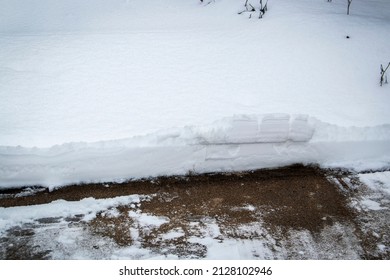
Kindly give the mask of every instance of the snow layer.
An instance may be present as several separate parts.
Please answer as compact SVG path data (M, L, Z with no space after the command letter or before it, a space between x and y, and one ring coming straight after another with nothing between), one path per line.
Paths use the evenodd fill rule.
M189 125L205 125L216 120L238 114L266 114L270 113L307 114L326 122L347 126L370 126L389 123L390 115L388 108L390 101L389 86L379 87L379 66L388 62L390 55L390 39L389 0L355 0L349 17L345 15L345 3L302 0L292 2L287 0L270 1L269 10L262 20L248 19L246 15L237 15L243 1L221 0L206 6L200 5L198 0L151 0L146 2L141 0L0 0L0 129L0 145L34 147L46 147L71 142L92 142L125 138L154 132L158 130Z
M52 186L81 182L121 180L155 175L184 174L190 170L197 172L249 169L282 165L298 162L350 167L362 169L389 166L390 89L389 85L379 86L379 65L387 63L390 56L390 2L385 0L353 1L350 17L345 15L345 3L338 1L270 1L269 10L262 20L237 14L244 4L233 0L220 0L205 6L196 1L161 0L0 0L0 159L0 187L8 187L38 184Z
M0 184L3 188L30 185L40 185L52 187L81 182L122 181L128 179L164 175L183 175L189 172L207 172L241 170L270 167L299 163L316 163L327 166L341 166L359 169L369 168L381 168L390 166L390 125L385 125L369 128L343 128L321 122L313 118L301 115L292 116L279 114L275 115L241 116L223 119L209 126L174 129L158 133L121 140L90 143L72 143L45 148L0 147Z

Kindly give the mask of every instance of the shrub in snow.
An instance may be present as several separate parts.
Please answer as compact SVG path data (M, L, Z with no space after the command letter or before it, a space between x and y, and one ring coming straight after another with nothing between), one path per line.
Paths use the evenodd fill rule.
M251 18L253 13L255 13L257 10L259 13L259 19L262 18L265 13L268 9L268 5L267 7L268 1L263 5L263 0L260 0L258 9L256 9L250 2L249 4L249 0L245 0L245 5L244 3L245 10L238 12L238 14L241 14L247 12L249 13L249 18Z
M263 18L262 17L268 9L267 7L268 1L266 2L264 6L263 7L263 3L262 0L260 0L260 9L259 18Z
M381 71L380 84L382 87L383 83L385 83L387 84L388 83L387 78L386 72L388 69L390 65L390 61L385 69L384 70L382 63L380 67Z

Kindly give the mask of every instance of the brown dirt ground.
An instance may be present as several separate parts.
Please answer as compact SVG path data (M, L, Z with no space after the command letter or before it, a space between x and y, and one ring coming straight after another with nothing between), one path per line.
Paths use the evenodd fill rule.
M172 218L187 219L191 216L198 216L225 217L230 223L247 222L253 219L250 211L233 211L234 207L241 207L246 204L271 210L264 218L267 223L279 225L288 228L305 229L316 231L329 222L322 217L335 217L349 219L353 218L353 214L346 206L346 197L327 180L323 170L313 166L294 165L285 168L232 173L198 175L182 177L162 177L129 182L118 184L102 184L74 185L49 192L45 190L32 196L18 197L11 196L0 200L0 207L20 206L47 203L60 199L75 201L88 197L105 198L135 194L161 194L160 199L143 203L143 210ZM3 190L3 194L8 192Z

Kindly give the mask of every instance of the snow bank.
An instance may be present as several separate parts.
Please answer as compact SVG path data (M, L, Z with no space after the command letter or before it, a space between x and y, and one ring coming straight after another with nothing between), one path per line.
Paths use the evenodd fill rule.
M348 128L327 124L305 115L268 114L266 115L245 115L226 118L207 126L178 128L126 139L91 143L71 143L45 148L32 148L0 146L0 187L5 188L30 185L41 185L51 187L74 183L87 182L121 181L136 178L164 175L184 175L190 171L199 172L232 171L271 167L296 163L316 163L325 166L339 166L363 169L369 166L378 168L390 166L390 124L367 128Z
M219 144L270 143L274 143L290 141L297 142L304 142L310 140L313 134L314 130L313 124L309 123L309 118L305 115L296 115L292 117L288 114L268 114L264 115L241 115L223 119L210 126L201 128L193 128L194 133L198 133L195 137L205 144Z

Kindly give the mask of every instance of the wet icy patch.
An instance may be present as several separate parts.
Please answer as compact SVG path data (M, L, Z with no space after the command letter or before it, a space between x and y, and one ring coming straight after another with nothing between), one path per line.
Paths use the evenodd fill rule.
M123 205L127 205L133 203L140 203L140 201L150 199L148 196L136 195L129 195L131 196L126 196L104 199L85 198L79 201L70 201L60 200L54 201L48 204L27 206L12 207L6 208L0 207L0 233L2 233L11 227L15 225L26 223L34 223L34 221L41 219L55 217L75 217L79 215L83 215L83 221L87 221L93 219L96 215L97 212Z

